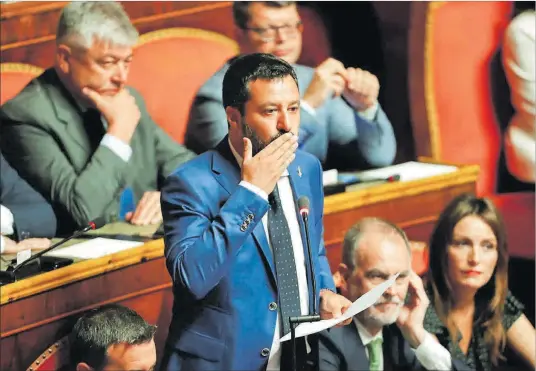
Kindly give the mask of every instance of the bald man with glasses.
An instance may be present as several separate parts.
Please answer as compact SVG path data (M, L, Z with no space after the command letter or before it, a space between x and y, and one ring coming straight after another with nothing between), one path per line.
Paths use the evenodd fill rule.
M345 67L340 61L330 58L314 68L296 64L301 53L303 26L295 2L233 2L234 21L237 28L237 38L243 54L258 52L270 53L292 64L297 74L301 98L300 104L301 118L299 133L299 148L317 156L324 168L357 169L388 166L393 162L396 151L396 142L391 123L378 103L379 83L377 77L359 68ZM186 146L197 153L201 153L216 146L228 132L227 120L222 104L222 79L228 67L228 62L200 88L192 106L185 139Z

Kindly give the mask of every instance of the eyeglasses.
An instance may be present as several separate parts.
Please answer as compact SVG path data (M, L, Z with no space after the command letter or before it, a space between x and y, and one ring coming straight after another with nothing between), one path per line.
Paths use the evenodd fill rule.
M246 30L255 32L261 39L265 43L273 41L276 38L278 30L284 36L288 38L294 38L302 31L303 25L301 21L299 21L292 25L288 24L280 26L270 26L265 28L247 27L243 28Z

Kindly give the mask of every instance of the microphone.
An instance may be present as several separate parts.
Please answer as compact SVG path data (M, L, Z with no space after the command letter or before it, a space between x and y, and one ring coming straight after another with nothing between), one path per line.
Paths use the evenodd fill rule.
M312 253L310 243L309 231L308 224L308 219L310 206L310 202L307 196L303 196L298 199L298 204L299 212L303 220L305 228L306 243L310 265L310 272L313 295L313 307L313 312L311 316L307 316L307 319L303 318L303 321L311 322L320 320L320 316L318 314L317 307L316 292L317 294L316 285L316 278L314 273L313 264ZM299 322L296 318L294 322Z
M40 258L45 254L58 247L70 240L77 237L82 234L91 230L95 230L100 228L106 224L104 217L99 217L89 222L81 229L76 231L71 235L43 250L38 252L14 267L13 268L9 267L7 271L0 271L0 281L2 284L6 283L10 283L16 281L18 272L30 263ZM69 258L70 262L61 266L66 265L73 262ZM38 271L42 262L40 260L39 264ZM26 273L35 273L33 270Z

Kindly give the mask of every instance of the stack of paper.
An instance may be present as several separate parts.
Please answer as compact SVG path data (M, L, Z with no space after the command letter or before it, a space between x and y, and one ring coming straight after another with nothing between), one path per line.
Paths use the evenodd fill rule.
M134 241L117 240L104 238L95 238L90 240L52 251L44 255L49 256L82 259L90 259L97 258L108 255L134 247L142 245L144 242Z

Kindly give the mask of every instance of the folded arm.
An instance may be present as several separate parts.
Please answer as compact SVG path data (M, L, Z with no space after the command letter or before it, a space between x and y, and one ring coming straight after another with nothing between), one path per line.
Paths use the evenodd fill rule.
M162 211L164 216L166 265L175 285L183 286L198 300L203 298L227 275L238 252L255 227L259 223L269 207L267 201L246 188L241 186L224 202L218 210L211 210L210 201L209 193L200 188L199 183L195 185L184 179L181 175L173 174L167 180L162 193ZM247 229L241 230L244 220L251 219Z
M77 173L51 134L40 127L31 123L27 123L4 120L2 134L2 147L9 161L20 171L20 175L27 179L37 189L50 198L52 202L57 203L65 208L77 224L83 225L93 218L100 216L109 205L111 201L117 197L123 186L123 181L127 163L108 147L103 145L99 146L83 170Z

